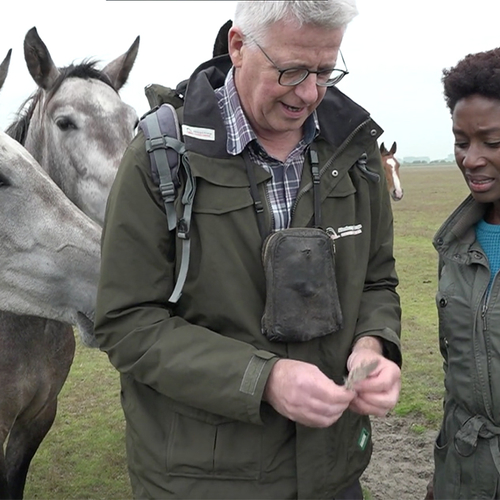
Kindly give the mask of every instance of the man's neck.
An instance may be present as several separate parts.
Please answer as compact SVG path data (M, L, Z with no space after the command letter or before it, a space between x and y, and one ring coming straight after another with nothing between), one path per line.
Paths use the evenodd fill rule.
M300 141L302 138L302 130L300 129L279 137L273 137L269 136L265 137L257 134L259 142L266 152L271 156L284 163L290 154Z

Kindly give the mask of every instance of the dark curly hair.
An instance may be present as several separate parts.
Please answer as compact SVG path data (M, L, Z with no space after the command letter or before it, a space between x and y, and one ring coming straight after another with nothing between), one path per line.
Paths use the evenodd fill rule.
M452 113L456 104L461 99L474 94L495 98L500 100L500 47L487 51L468 55L460 61L453 68L443 70L443 74L442 81L444 85L444 93L446 104Z

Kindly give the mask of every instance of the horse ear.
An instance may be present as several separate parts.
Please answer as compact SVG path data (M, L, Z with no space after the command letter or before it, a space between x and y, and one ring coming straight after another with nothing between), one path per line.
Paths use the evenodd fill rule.
M394 141L392 145L390 150L390 154L393 155L395 154L397 149L397 145L395 141Z
M127 52L126 52L105 66L102 71L109 77L113 86L117 91L121 89L126 82L136 59L138 51L140 39L140 36L137 37Z
M380 145L380 151L381 155L387 155L387 151L385 146L383 141Z
M218 33L214 44L213 53L213 58L220 55L229 54L228 39L228 33L232 25L232 20L228 20L220 29Z
M11 57L12 49L9 49L7 55L3 61L0 65L0 89L1 89L5 81L7 75Z
M54 63L46 46L39 36L35 26L27 32L24 41L24 54L28 69L32 77L39 87L46 89L50 88L57 78L60 73Z

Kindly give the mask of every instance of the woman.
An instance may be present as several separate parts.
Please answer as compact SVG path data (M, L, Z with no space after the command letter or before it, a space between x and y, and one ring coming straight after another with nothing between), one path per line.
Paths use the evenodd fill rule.
M452 116L456 161L471 192L437 232L433 242L439 256L439 285L436 300L439 318L439 335L440 349L444 359L445 383L444 415L441 429L435 444L434 499L485 499L500 498L500 279L497 275L500 265L500 48L489 51L469 55L452 68L443 72L444 95Z

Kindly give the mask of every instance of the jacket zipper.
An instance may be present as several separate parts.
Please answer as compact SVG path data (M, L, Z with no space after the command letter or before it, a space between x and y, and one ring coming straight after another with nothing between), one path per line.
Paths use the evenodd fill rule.
M486 332L488 328L487 320L487 316L488 306L487 301L490 299L486 299L482 306L481 311L481 316L483 323L483 330Z
M365 125L371 121L371 118L369 118L363 122L355 128L347 138L339 147L334 153L330 159L326 162L324 166L320 171L320 178L323 174L335 160L346 148L355 136ZM306 185L297 195L291 211L291 218L293 218L295 210L299 200L312 186L312 182Z
M497 272L492 281L490 290L488 288L488 284L483 292L483 303L481 307L481 316L483 324L483 330L486 332L488 329L488 316L489 304L491 297L491 293L497 277L500 274Z

